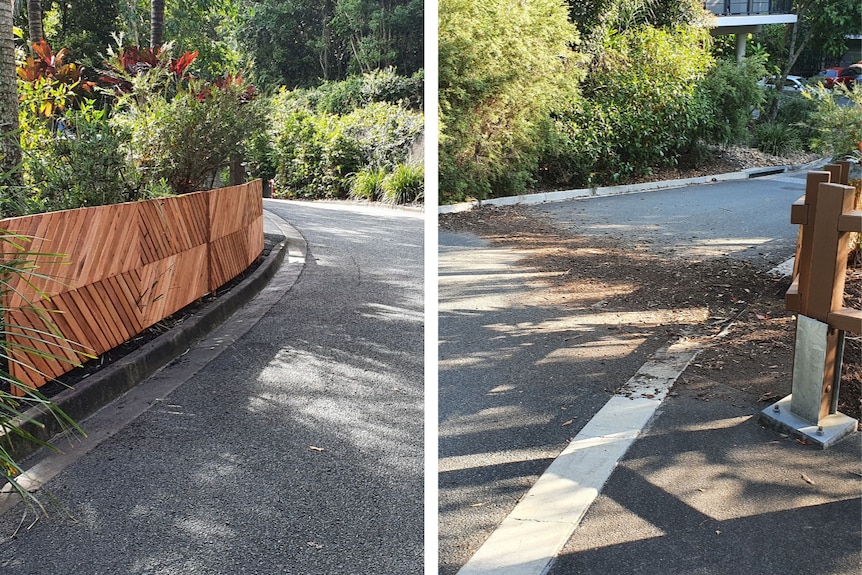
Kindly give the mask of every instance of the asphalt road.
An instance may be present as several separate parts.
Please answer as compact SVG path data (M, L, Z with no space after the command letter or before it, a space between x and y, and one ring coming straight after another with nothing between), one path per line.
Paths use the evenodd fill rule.
M342 205L267 201L265 207L292 223L308 241L308 261L294 286L248 331L198 373L50 481L42 495L57 502L35 525L20 505L0 517L0 573L12 575L56 573L107 574L406 574L421 573L423 562L423 220L420 214ZM164 380L195 352L160 373ZM231 319L223 328L227 337L232 328Z
M439 329L440 333L439 394L439 485L440 575L453 575L470 558L566 444L606 402L668 338L659 324L617 330L618 320L597 309L541 304L543 287L540 275L517 263L521 256L515 248L494 247L469 234L439 233ZM668 257L693 258L724 256L745 259L766 270L793 255L797 228L789 223L790 204L804 193L804 175L789 175L621 196L550 203L533 207L583 235L618 237ZM662 571L661 557L648 557L650 546L611 547L607 552L584 553L612 535L618 516L613 506L605 522L569 545L553 573L624 572L633 564L646 573L699 572L675 565L673 570ZM680 509L668 504L666 516L651 508L650 521L667 529L675 523ZM653 531L630 532L644 527L635 520L620 529L634 541L655 536ZM616 471L609 485L643 489ZM708 567L703 573L725 572L734 559L725 552L717 570ZM776 443L766 430L744 430L764 443ZM755 530L768 525L769 517L745 524ZM629 494L633 510L639 507L638 491ZM668 558L675 552L668 542L660 549ZM654 460L661 448L650 442ZM703 564L703 552L690 555ZM748 531L733 543L744 544ZM585 563L580 557L606 559Z
M643 193L543 204L535 208L550 215L558 222L584 235L616 237L646 247L658 254L697 258L727 256L745 260L758 265L777 264L793 255L798 227L790 223L789 205L804 194L805 173L792 173L744 180L730 181Z

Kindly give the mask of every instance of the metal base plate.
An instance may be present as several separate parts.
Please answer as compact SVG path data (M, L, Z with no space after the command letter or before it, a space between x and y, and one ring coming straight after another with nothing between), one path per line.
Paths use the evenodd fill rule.
M839 413L828 415L819 422L823 430L818 430L818 425L813 424L792 413L790 408L792 395L788 396L764 409L760 415L760 421L763 425L791 435L809 443L825 448L829 447L852 433L856 432L859 422L849 416Z

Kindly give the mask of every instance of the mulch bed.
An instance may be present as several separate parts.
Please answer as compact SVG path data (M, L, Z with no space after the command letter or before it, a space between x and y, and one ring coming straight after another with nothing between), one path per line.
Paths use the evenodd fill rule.
M712 394L706 389L715 383L741 389L764 406L789 394L792 370L795 319L784 308L784 295L790 279L770 276L749 263L728 258L683 261L649 254L635 246L605 238L598 242L560 228L549 218L521 205L500 207L486 206L466 212L439 215L439 225L446 230L470 232L491 241L519 249L524 257L517 263L547 275L540 292L543 303L578 307L601 306L603 310L638 311L648 314L652 310L677 310L675 322L663 326L669 335L684 333L703 339L706 347L686 373L682 385L701 385L705 390L701 397L707 401ZM839 411L858 419L862 416L862 354L859 337L848 334L844 359ZM862 271L855 260L848 274L845 296L848 307L862 308Z

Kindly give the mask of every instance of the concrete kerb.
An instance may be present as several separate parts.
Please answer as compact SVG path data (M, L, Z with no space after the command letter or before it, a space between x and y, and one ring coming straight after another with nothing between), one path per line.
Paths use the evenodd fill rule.
M483 205L503 206L520 204L529 205L585 198L602 197L662 190L717 182L749 179L782 173L817 169L829 162L822 158L802 165L788 165L752 168L742 171L690 178L626 185L576 189L519 195L438 206L438 214L464 212Z
M274 227L285 238L276 245L251 274L228 292L208 304L174 328L52 398L52 402L75 421L80 422L139 384L184 353L241 308L266 287L287 256L289 262L299 264L300 268L292 276L294 283L301 271L307 247L304 239L292 226L271 212L264 211L270 227ZM66 431L66 427L52 414L42 407L36 407L25 412L25 417L19 427L45 442ZM7 433L3 439L9 452L19 460L37 451L39 446L14 434ZM278 287L283 291L289 289L290 285Z

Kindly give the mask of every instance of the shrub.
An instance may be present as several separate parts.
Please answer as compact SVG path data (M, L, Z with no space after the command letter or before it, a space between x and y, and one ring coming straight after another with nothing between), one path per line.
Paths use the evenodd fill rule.
M796 151L802 148L802 143L800 138L798 129L793 126L778 122L769 122L756 125L752 135L752 142L756 148L770 154L779 156L792 151Z
M232 157L238 157L244 148L246 136L256 132L263 121L260 108L249 101L249 88L236 78L229 78L225 81L211 84L193 80L172 99L156 94L144 99L129 97L121 99L119 111L113 118L113 124L126 130L132 135L129 151L132 163L141 171L142 179L150 184L165 180L175 193L185 193L213 187L219 173L229 162Z
M302 93L283 91L272 100L272 127L269 133L274 151L279 194L288 197L315 198L346 198L356 188L358 194L366 176L356 176L363 171L392 170L406 159L412 145L422 132L424 123L422 114L397 105L379 102L355 110L344 116L313 110Z
M690 28L664 30L649 26L639 26L607 37L601 52L582 86L582 94L559 99L552 111L543 149L540 174L547 184L574 183L589 185L623 180L630 176L648 173L655 167L674 164L682 153L694 146L710 111L698 97L695 86L704 76L712 61L704 46L707 42L703 31Z
M128 163L124 151L132 137L127 131L110 123L105 110L97 110L90 103L79 110L68 110L57 122L57 129L52 131L46 122L31 118L22 121L29 128L22 132L22 146L24 153L24 178L30 190L30 204L27 212L41 212L117 203L151 197L153 191L144 189L133 167Z
M513 194L523 191L537 169L539 150L539 129L553 101L565 97L576 83L575 66L580 62L572 47L577 38L577 30L569 21L567 7L555 0L540 0L514 3L503 0L441 0L439 7L439 185L441 201L457 201L470 197Z
M383 192L382 184L386 175L385 170L381 169L362 168L354 177L351 184L350 195L351 199L365 200L370 201L379 200Z
M277 161L276 177L278 194L284 197L311 198L347 198L350 190L350 176L364 166L359 144L345 132L344 126L339 117L326 113L316 114L292 100L287 100L286 109L276 113L278 119L273 131L274 145ZM284 104L276 98L276 105Z
M381 201L390 204L406 204L421 201L424 197L424 170L421 165L409 164L401 164L396 167L393 172L387 174L381 183Z
M342 119L346 132L356 140L363 156L365 164L375 167L392 168L405 161L412 146L424 131L424 119L421 113L415 112L396 105L378 102L355 110Z
M764 101L764 91L756 82L766 74L765 61L764 57L750 56L739 63L726 59L718 60L715 67L710 72L698 85L699 95L709 110L708 119L703 128L702 135L708 142L721 144L746 142L748 135L748 125L752 118L752 111L760 109Z
M862 86L857 83L852 90L841 85L830 91L821 86L810 92L805 92L804 96L813 101L816 107L809 117L808 125L814 133L810 143L812 149L816 152L829 155L836 160L845 158L854 154L862 140ZM843 104L840 101L843 97L850 101Z
M316 88L306 91L305 96L312 107L317 111L343 115L376 102L384 102L418 110L423 105L424 70L419 71L409 77L399 76L392 67L357 76L353 76L339 82L327 82Z

